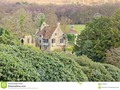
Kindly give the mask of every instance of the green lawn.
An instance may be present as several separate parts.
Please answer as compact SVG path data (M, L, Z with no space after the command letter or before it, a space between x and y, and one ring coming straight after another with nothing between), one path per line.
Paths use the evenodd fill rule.
M76 24L78 25L74 25L75 30L79 32L81 32L83 29L84 31L85 25L80 25ZM71 25L65 25L61 26L61 27L64 33L67 33L70 29Z

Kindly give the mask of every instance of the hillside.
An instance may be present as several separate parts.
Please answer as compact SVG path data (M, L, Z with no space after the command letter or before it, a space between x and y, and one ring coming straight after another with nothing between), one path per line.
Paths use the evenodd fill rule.
M26 2L31 3L44 4L51 4L49 3L58 4L67 4L76 3L88 5L97 4L111 3L115 3L120 1L120 0L1 0L0 2L8 2L12 3L19 2Z
M115 52L111 51L108 53L106 51L112 49L110 48L115 48L120 47L120 17L120 10L116 11L120 6L115 4L111 6L107 5L92 6L70 5L42 5L30 4L18 3L16 4L1 4L0 13L0 51L0 82L3 81L22 81L27 82L25 81L48 82L62 82L60 81L77 82L96 81L101 82L120 81L120 76L119 59L119 49L116 49ZM50 24L55 21L54 25L56 24L57 18L62 21L63 28L69 28L69 24L73 23L76 24L74 28L80 32L84 27L85 29L78 36L76 42L76 46L73 46L73 52L71 48L71 52L67 52L67 48L65 44L64 51L55 52L57 51L49 52L43 51L36 47L31 46L27 46L31 40L28 37L27 40L28 44L24 45L20 43L22 36L32 34L36 38L35 32L40 26L44 21L44 16L40 16L39 12L40 13L45 14L46 21L47 19ZM75 36L71 37L66 37L66 35L62 34L63 37L60 39L66 39L66 38L70 39L74 44ZM94 15L98 12L102 15L108 16L110 17L101 17L93 19ZM108 54L108 60L112 61L105 63L106 58L107 54ZM84 22L85 23L89 21L92 21L88 23L84 26ZM50 46L49 42L47 46ZM38 40L41 42L41 39ZM82 23L82 25L78 24ZM115 62L113 62L115 58ZM52 11L54 12L47 12ZM71 39L74 38L74 40Z
M0 44L0 81L41 81L45 82L52 81L58 81L77 81L75 82L84 81L120 81L120 69L114 66L107 64L102 64L94 62L90 59L89 59L85 56L77 57L73 55L68 55L64 53L59 53L51 52L53 53L42 52L31 47L24 46L8 45Z

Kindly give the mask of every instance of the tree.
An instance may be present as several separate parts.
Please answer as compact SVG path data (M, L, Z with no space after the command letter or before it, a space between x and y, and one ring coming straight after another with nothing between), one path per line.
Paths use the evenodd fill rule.
M115 27L119 30L120 30L120 9L115 12L115 13L112 17L114 24Z
M77 45L75 47L74 51L75 51L77 55L81 55L83 54L87 55L87 56L95 61L101 62L105 60L105 56L106 56L105 52L111 48L115 47L119 47L120 45L120 31L114 27L113 21L109 18L105 17L102 17L98 19L95 19L91 22L87 24L85 30L84 29L80 35L78 35L77 41Z
M54 11L51 11L49 8L49 12L48 10L45 14L46 19L46 23L49 25L55 26L57 24L58 20L58 19Z
M6 30L7 29L1 28L0 29L0 44L4 44L15 45L19 45L20 43L18 39L13 35Z
M22 8L19 9L15 12L9 15L6 15L3 19L2 17L2 21L0 22L2 22L1 26L5 28L20 38L21 37L25 34L33 34L37 31L35 31L36 29L35 24L32 19L32 15L24 9Z
M40 28L43 23L44 21L45 23L45 16L43 15L42 14L39 18L39 26Z
M75 39L77 37L73 34L67 34L68 43L72 45L76 44L75 43Z
M109 64L111 64L119 68L120 68L120 47L118 48L116 48L108 50L106 54L106 61L105 62Z
M44 23L46 19L44 13L40 13L35 16L34 17L35 24L37 28L40 28L43 23L43 21Z
M68 26L67 25L71 24L72 21L68 18L66 17L61 17L60 22L62 27L62 31L63 29L64 33L68 33Z

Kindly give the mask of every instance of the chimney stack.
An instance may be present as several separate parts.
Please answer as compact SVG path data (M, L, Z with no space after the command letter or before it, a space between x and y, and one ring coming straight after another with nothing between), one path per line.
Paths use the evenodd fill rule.
M60 22L58 22L57 25L57 27L60 27Z

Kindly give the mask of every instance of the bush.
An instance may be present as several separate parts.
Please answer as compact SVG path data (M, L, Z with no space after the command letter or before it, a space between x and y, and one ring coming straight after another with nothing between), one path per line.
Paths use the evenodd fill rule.
M26 63L22 62L22 60L18 58L13 55L0 52L0 81L40 81L39 75L36 69L32 67L31 63L27 64L29 63Z
M73 34L67 34L68 43L72 45L76 44L75 43L75 39L77 37Z
M116 67L120 68L120 47L118 48L116 48L108 50L106 54L106 59L105 63L111 64L116 66Z
M103 64L104 66L107 70L107 72L108 70L111 75L115 80L116 81L120 81L120 69L112 65L107 64Z
M109 72L110 71L107 71L103 65L103 64L98 63L94 62L90 59L85 56L81 56L83 57L79 57L79 58L75 60L79 63L80 66L81 64L83 72L87 75L87 76L90 82L91 81L98 81L96 82L103 81L115 81L115 80L111 75Z
M0 46L0 52L8 54L12 56L17 57L20 59L20 62L17 62L18 65L26 67L26 69L24 71L29 74L32 77L38 75L33 75L29 73L28 73L27 68L28 70L27 64L30 68L31 65L31 69L37 74L39 73L39 79L32 78L31 81L39 81L40 78L40 81L86 81L88 80L86 76L81 69L81 67L73 60L69 58L63 56L56 53L53 53L51 54L39 51L39 52L35 50L30 47L20 46L1 45ZM8 71L10 70L5 69L4 71L7 73L0 72L0 73L5 75L6 76L8 75ZM9 80L9 77L8 77L4 77L0 79L0 81L7 80ZM13 72L11 73L17 75L21 75L18 73L17 74ZM5 61L6 65L10 63L9 62ZM17 67L19 72L19 66L17 66L13 68L15 68ZM16 81L19 79L17 77L13 77L17 80ZM26 79L27 82L30 79ZM9 60L9 59L7 56L6 58ZM22 64L22 65L20 64L21 62ZM10 68L9 65L8 68ZM10 77L10 78L14 78L12 77ZM3 58L2 56L1 59ZM36 71L37 69L37 73ZM12 62L12 59L11 60Z
M16 45L16 44L19 45L20 43L18 39L13 35L3 28L0 28L0 45L2 43L3 44Z
M66 51L71 52L73 52L73 49L74 47L70 45L66 47Z
M119 77L120 75L120 69L111 65L103 64L94 62L90 59L85 56L77 57L75 55L55 52L42 52L39 50L37 50L29 46L24 46L8 45L0 44L0 81L46 81L70 81L112 81L120 81Z

